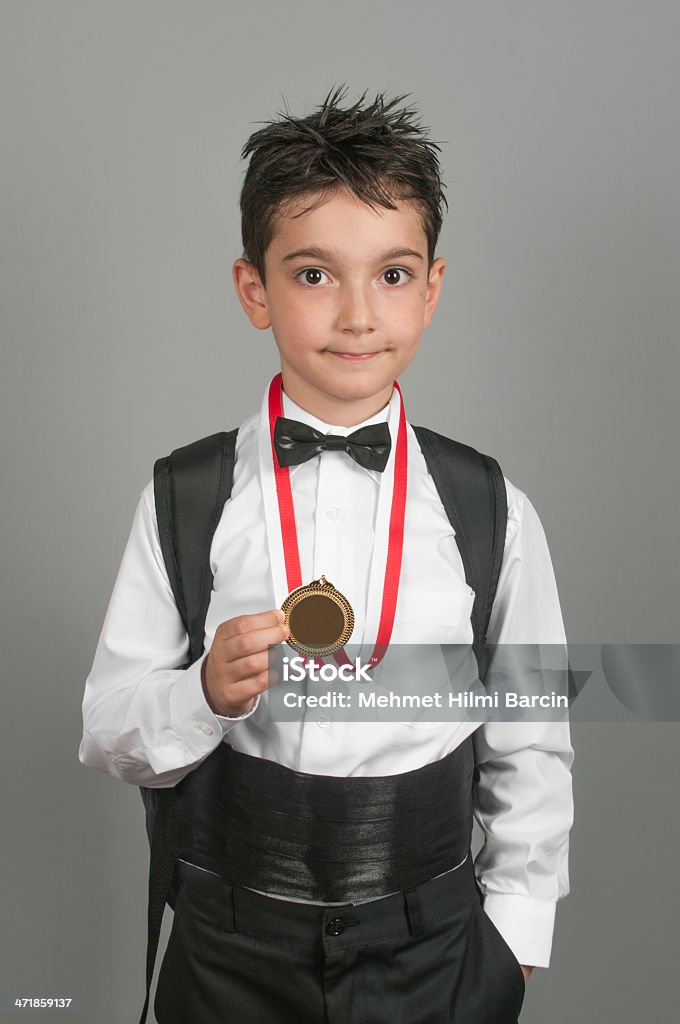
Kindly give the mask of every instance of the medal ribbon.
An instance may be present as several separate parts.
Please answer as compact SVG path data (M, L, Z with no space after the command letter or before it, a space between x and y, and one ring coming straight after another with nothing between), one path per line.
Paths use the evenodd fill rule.
M394 479L388 538L388 545L381 611L375 647L368 663L373 667L381 661L389 646L394 622L402 561L407 481L407 434L403 398L398 384L395 380L394 385L401 398L395 457ZM281 527L284 557L289 592L302 586L301 567L289 468L280 467L274 447L274 430L277 418L283 415L282 392L282 376L279 372L270 383L268 405L272 456ZM336 660L345 662L349 660L342 650L335 654Z

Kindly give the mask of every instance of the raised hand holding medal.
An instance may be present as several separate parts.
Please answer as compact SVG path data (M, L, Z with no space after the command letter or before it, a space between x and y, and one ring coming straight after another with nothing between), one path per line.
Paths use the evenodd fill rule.
M288 457L279 457L275 441L277 434L281 437L282 403L282 377L279 373L270 384L268 400L270 439L287 582L290 592L281 606L289 629L288 644L302 654L313 658L333 653L338 661L347 661L342 649L350 638L354 627L354 614L349 599L323 576L303 586L291 485L288 465L295 463ZM389 526L389 537L380 617L375 645L369 663L373 667L380 662L389 645L394 621L402 559L407 477L407 440L404 408L401 400L395 457L394 480ZM365 464L366 455L360 452L358 458L350 449L353 438L360 447L366 432L360 430L346 439L332 438L332 444L325 445L323 435L310 438L312 444L344 449L357 461ZM395 380L394 386L402 395ZM309 458L318 452L312 451Z

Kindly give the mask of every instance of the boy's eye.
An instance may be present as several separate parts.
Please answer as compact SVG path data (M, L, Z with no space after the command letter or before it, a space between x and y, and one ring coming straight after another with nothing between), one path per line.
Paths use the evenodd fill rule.
M313 286L321 284L328 280L327 276L324 272L317 268L306 268L298 273L296 276L304 284Z
M387 269L382 276L385 283L392 286L405 284L409 277L411 276L409 272L402 268L393 267Z

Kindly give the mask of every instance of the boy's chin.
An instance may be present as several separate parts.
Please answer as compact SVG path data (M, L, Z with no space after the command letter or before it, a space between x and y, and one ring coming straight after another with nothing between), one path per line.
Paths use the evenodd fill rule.
M329 398L345 401L367 401L384 397L386 402L391 392L394 378L390 377L388 380L374 381L349 380L331 384L326 387L325 391Z
M340 390L359 393L367 397L372 394L376 394L391 386L397 374L398 367L391 362L379 357L375 360L363 362L346 362L331 356L326 366L326 372L322 378L331 388Z
M344 363L337 365L334 359L333 364L327 363L324 367L324 372L319 372L318 366L315 373L288 372L282 367L284 387L286 393L304 407L306 402L335 403L387 404L391 395L397 367L383 365L380 372L374 372L378 368Z

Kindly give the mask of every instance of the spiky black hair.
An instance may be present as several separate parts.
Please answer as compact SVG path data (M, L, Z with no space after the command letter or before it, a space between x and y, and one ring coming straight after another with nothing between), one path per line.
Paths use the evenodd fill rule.
M286 203L306 195L323 198L338 187L344 187L368 205L396 209L395 199L408 199L418 203L428 244L428 257L432 263L446 205L438 158L439 146L431 140L412 106L401 106L408 96L400 95L388 101L381 92L368 104L365 92L352 106L342 107L348 87L340 85L331 90L315 113L303 118L294 117L286 110L251 135L242 149L242 157L249 160L240 199L244 258L254 264L264 282L264 256L274 234L276 215Z

